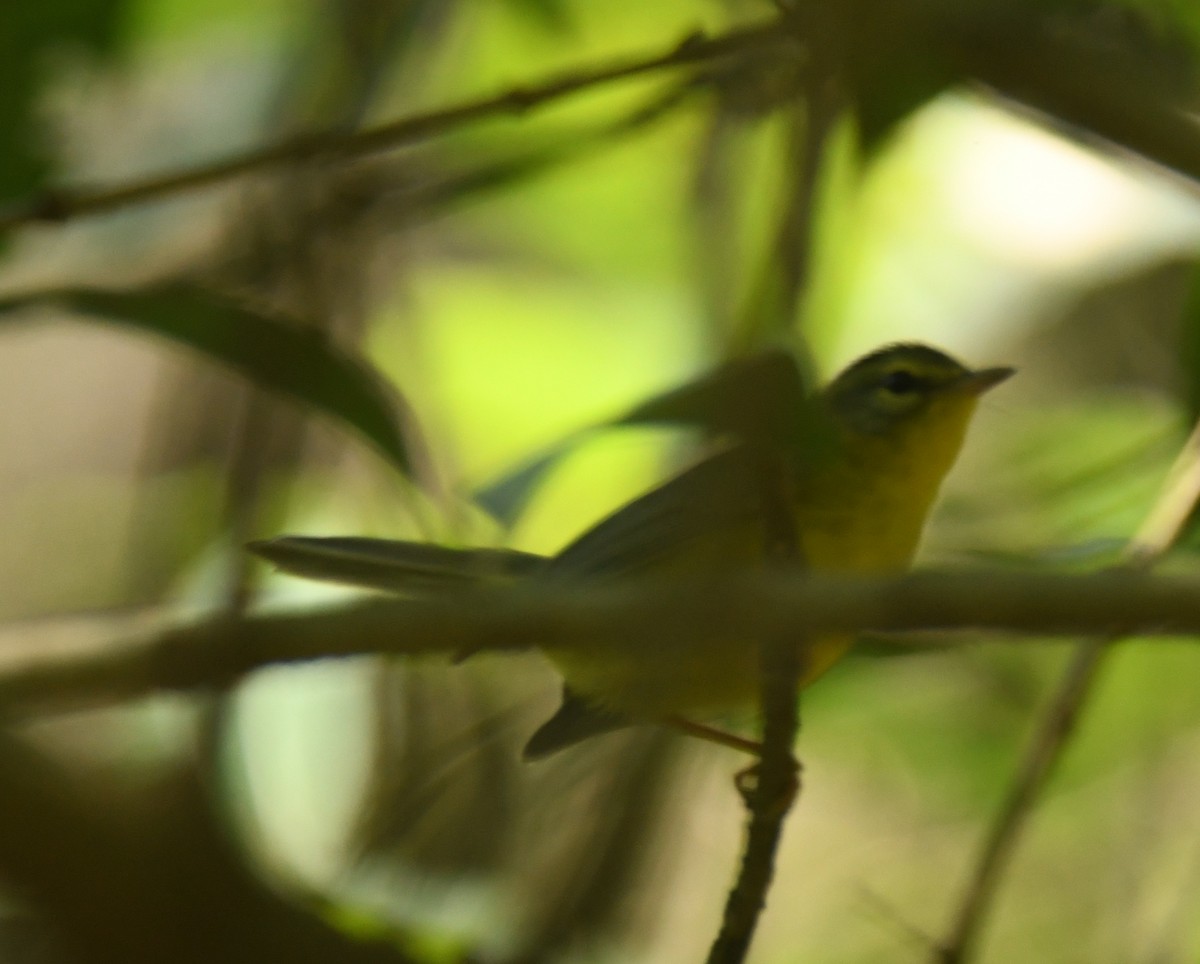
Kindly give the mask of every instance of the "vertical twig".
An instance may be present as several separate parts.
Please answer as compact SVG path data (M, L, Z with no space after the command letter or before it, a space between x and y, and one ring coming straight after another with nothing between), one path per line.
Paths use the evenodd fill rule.
M798 793L798 765L791 753L799 723L799 684L803 667L801 642L790 636L778 636L761 642L761 691L763 730L760 761L754 769L754 786L745 794L750 817L746 843L738 878L727 899L721 929L710 950L707 964L735 964L745 959L774 873L775 858L785 818ZM767 560L802 564L802 550L791 507L794 501L789 470L777 453L769 453L761 465Z
M796 101L792 113L784 162L793 173L788 183L768 269L751 295L749 307L731 339L732 355L759 345L764 338L776 340L792 335L812 267L816 197L829 134L846 105L837 60L838 12L815 0L798 0L788 18L806 53L803 98Z
M799 792L799 765L791 753L799 725L799 686L803 671L804 641L783 635L761 640L761 697L763 728L762 749L754 785L747 797L749 823L739 876L729 894L720 931L711 948L707 964L739 964L747 953L774 874L775 860L784 820ZM800 40L807 41L811 67L804 105L802 134L794 148L798 166L773 255L777 297L764 306L773 334L790 329L809 276L817 176L828 134L837 116L836 66L819 53L827 50L828 25L823 19L823 4L807 0L789 12ZM795 502L792 462L781 452L767 452L762 469L767 560L804 565L803 550L792 507Z
M965 964L974 956L982 928L992 908L1001 877L1008 866L1037 799L1057 765L1089 699L1101 665L1115 637L1084 641L1079 645L1042 720L1027 749L1003 803L987 835L955 913L949 935L935 951L937 964ZM1200 500L1200 422L1196 425L1171 470L1161 492L1144 521L1123 551L1122 564L1130 568L1146 568L1169 550L1179 539Z

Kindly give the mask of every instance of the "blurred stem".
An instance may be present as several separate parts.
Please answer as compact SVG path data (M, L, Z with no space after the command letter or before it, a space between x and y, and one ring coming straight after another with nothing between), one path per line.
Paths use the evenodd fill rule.
M998 887L1038 799L1062 757L1093 692L1103 661L1118 636L1114 634L1080 643L1028 747L1002 805L987 836L961 898L948 938L936 950L934 959L941 964L965 964L976 955L980 933L993 907ZM1196 425L1171 470L1157 500L1123 552L1122 567L1128 570L1146 570L1179 540L1200 499L1200 422Z
M797 168L776 249L777 269L780 275L779 298L771 319L781 332L787 331L794 322L799 304L811 273L815 213L819 178L830 134L842 107L831 80L815 71L820 81L814 84L804 104L803 112L793 129L797 142L792 152Z
M784 821L799 794L799 765L792 754L799 723L799 689L803 666L804 635L780 632L748 637L760 641L762 753L747 800L750 822L738 877L728 896L719 933L710 950L707 964L740 964L747 955L774 876L775 861ZM807 42L810 61L804 100L796 105L791 124L793 139L786 154L797 165L768 275L767 300L742 333L744 342L734 350L749 350L765 337L789 331L809 275L817 174L838 109L835 64L830 60L829 27L821 0L806 0L781 14ZM795 503L793 474L779 457L770 454L762 464L765 559L772 564L806 568L792 507Z
M264 453L265 442L278 409L277 402L256 386L249 386L243 390L233 428L232 444L227 468L222 530L228 540L227 556L224 560L226 580L219 614L232 628L242 621L254 600L253 561L248 554L236 550L253 536L260 505L261 484L266 461ZM213 690L204 704L197 728L200 774L209 779L215 774L231 707L225 691Z
M254 386L245 390L233 431L232 446L227 469L223 527L234 547L241 547L254 536L263 472L266 464L264 451L278 405L276 401ZM251 559L246 553L234 551L229 560L223 605L226 615L231 618L240 618L253 599L250 584Z
M657 71L720 58L769 44L791 40L781 20L772 20L709 37L695 32L664 53L644 58L630 58L605 66L576 69L531 85L511 88L503 93L408 117L359 131L314 134L248 152L215 163L106 189L53 190L0 210L0 231L33 222L62 222L213 185L278 165L321 158L350 158L428 140L471 122L503 115L519 115L585 90Z
M811 39L807 46L809 60L803 99L798 97L789 117L789 138L784 160L788 188L775 241L768 253L768 260L739 331L735 332L731 354L738 355L760 346L765 341L786 337L792 328L810 275L815 214L820 175L830 134L844 106L835 46L829 39L836 35L826 3L802 2L788 16L799 36Z

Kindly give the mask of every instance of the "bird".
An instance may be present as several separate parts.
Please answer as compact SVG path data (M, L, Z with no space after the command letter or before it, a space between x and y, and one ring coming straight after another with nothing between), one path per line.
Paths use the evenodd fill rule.
M533 580L549 586L615 578L727 571L770 564L773 540L792 543L783 553L813 571L862 575L894 573L908 569L942 482L958 456L980 396L1014 374L1013 367L970 368L938 349L920 343L895 343L861 357L776 423L788 428L763 434L749 427L667 481L612 512L552 556L495 548L453 548L425 543L353 537L286 536L251 544L250 549L285 571L307 577L418 594L455 592L483 584ZM540 647L564 677L560 709L534 732L522 752L525 760L539 759L592 737L639 723L670 723L696 735L753 752L756 744L699 721L756 703L760 685L759 646L751 639L715 639L687 647L555 648L551 639ZM801 686L812 683L850 647L853 638L840 634L803 641Z

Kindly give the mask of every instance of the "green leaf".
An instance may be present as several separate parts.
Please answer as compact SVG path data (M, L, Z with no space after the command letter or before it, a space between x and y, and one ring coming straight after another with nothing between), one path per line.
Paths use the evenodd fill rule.
M554 467L593 430L589 429L573 434L534 455L495 480L475 490L473 498L482 508L506 527L514 525L537 489Z
M1196 138L1186 118L1195 100L1197 17L1194 3L1154 0L1078 4L1063 0L858 0L828 7L836 12L833 31L844 49L848 86L866 152L876 150L896 126L943 91L972 81L1063 125L1068 133L1111 142L1194 177L1200 175Z
M401 424L410 418L401 398L368 362L337 347L317 331L292 324L216 298L196 289L183 286L132 292L116 292L78 289L40 293L36 296L0 300L0 320L29 308L52 304L62 305L92 318L156 334L199 351L241 372L259 386L288 394L358 430L398 469L411 474L412 462Z
M1197 94L1196 54L1183 21L1170 17L1156 29L1134 6L1116 2L1077 6L1058 1L1040 14L1024 0L1009 1L954 26L954 57L963 75L1055 123L1062 132L1088 143L1102 142L1122 148L1195 179L1200 177L1200 139L1190 118Z
M506 526L514 523L548 473L590 433L603 428L657 424L699 428L711 434L732 435L760 444L788 445L803 437L811 437L813 427L804 419L806 391L805 381L792 354L783 350L771 350L731 362L667 392L656 395L617 418L580 431L543 450L493 482L475 491L474 498L483 508Z
M548 32L560 35L569 34L574 26L574 19L565 0L508 0L508 6L522 16Z
M804 379L793 355L783 349L773 349L737 359L677 388L651 398L609 424L615 425L668 424L692 426L719 434L730 433L755 443L785 444L796 439L798 425L807 393Z
M127 4L126 0L55 0L41 3L0 2L0 36L3 40L3 55L0 59L0 201L7 201L34 191L45 174L46 158L42 148L46 140L37 134L33 120L47 76L48 65L59 48L81 48L94 53L109 53L116 47Z

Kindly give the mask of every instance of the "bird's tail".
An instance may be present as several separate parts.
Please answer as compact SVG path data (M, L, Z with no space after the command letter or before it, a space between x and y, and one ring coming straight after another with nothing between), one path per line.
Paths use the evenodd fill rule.
M270 540L250 543L247 548L285 572L307 578L387 591L430 595L467 588L474 585L510 581L531 574L546 563L545 556L505 549L455 549L431 544L357 537L335 537L329 538L286 536Z

